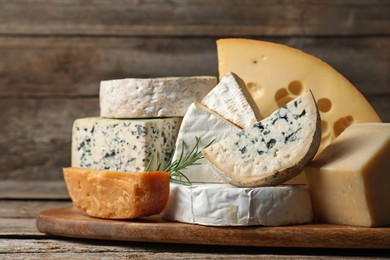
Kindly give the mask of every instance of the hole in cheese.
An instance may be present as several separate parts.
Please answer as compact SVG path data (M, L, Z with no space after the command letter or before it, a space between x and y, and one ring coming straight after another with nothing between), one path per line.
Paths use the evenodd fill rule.
M354 122L354 118L353 117L349 115L350 116L343 117L337 120L334 125L334 133L335 137L339 136L344 130Z
M326 98L323 98L319 99L317 103L318 107L318 108L321 112L325 113L331 110L332 106L332 102L328 99Z
M301 94L303 90L303 86L301 82L299 80L295 80L291 82L290 82L288 86L288 90L294 95L297 96Z
M293 98L289 96L288 90L284 88L280 88L275 94L275 100L279 108L282 107L292 100Z

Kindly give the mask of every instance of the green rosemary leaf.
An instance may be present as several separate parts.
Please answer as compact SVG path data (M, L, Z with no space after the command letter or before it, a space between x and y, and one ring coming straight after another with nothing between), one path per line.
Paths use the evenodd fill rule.
M183 144L180 155L178 159L174 161L172 160L173 154L163 169L161 169L162 161L159 154L156 155L157 161L156 171L161 171L169 172L171 177L171 182L180 184L185 185L191 185L191 181L183 174L182 170L183 170L193 165L199 165L200 163L196 161L204 158L203 154L199 148L199 145L201 140L199 137L195 137L196 141L194 146L188 154L184 154L184 148L186 145L183 140ZM153 159L154 156L150 156L148 160L149 160L148 165L145 170L146 171L150 170ZM215 140L210 141L205 147L210 146Z
M156 171L160 171L160 170L162 163L159 153L157 153L157 164Z
M147 166L146 166L144 171L146 172L150 171L151 165L153 161L153 154L150 154L148 158L148 162Z
M207 148L214 143L215 139L214 139L210 141L204 148Z

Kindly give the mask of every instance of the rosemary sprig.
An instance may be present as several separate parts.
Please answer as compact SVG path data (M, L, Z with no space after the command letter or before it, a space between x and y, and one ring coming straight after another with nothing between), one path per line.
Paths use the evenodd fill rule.
M186 185L191 185L191 181L186 177L182 171L187 168L193 165L199 165L197 161L204 158L203 154L199 148L200 138L195 136L196 141L194 146L189 153L184 155L184 150L185 144L183 140L183 144L179 159L172 161L172 156L163 169L161 169L162 162L159 154L156 155L157 159L157 163L156 172L161 170L170 173L170 179L172 183L176 183ZM150 158L149 156L149 161L145 171L150 171L151 165L154 157L152 154ZM211 145L215 141L213 140L205 146L205 148Z

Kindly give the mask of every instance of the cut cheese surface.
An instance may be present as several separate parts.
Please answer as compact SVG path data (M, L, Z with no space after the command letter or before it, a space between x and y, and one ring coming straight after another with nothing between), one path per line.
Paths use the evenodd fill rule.
M232 134L240 131L240 128L226 120L216 113L199 103L193 103L189 108L182 121L177 139L175 151L173 157L173 161L178 160L182 152L185 155L191 152L196 143L196 137L200 138L199 146L200 150L212 141L216 142ZM204 159L197 161L197 165L192 165L182 171L191 182L199 182L220 183L224 181L215 173L214 173L209 163Z
M103 170L137 172L143 171L148 164L150 158L158 154L161 159L162 167L164 167L171 157L174 151L174 147L176 139L180 126L181 118L130 119L110 119L104 118L93 117L77 119L74 123L72 134L72 167L83 167ZM155 167L157 162L154 159L151 169Z
M207 184L187 186L171 184L170 195L167 205L161 215L164 219L181 222L212 226L249 226L258 225L271 226L292 225L310 223L313 219L313 215L309 193L305 185L289 185L273 187L249 188L237 188L227 184Z
M270 116L239 132L231 135L216 143L204 149L203 153L205 157L215 168L218 173L231 184L241 187L254 187L280 184L292 178L301 172L302 168L314 157L320 144L321 132L320 119L314 98L309 90L300 97L295 99L273 113Z
M361 123L354 124L348 128L307 166L305 170L316 216L320 222L363 226L381 226L390 224L390 206L389 202L390 192L390 123Z
M363 96L349 81L327 64L316 58L299 50L275 43L243 39L222 39L217 41L220 79L228 72L234 72L243 79L264 117L268 116L274 111L309 89L311 90L316 98L322 121L322 136L321 145L318 152L320 152L346 128L353 123L362 122L380 122L378 115Z
M190 104L197 101L200 102L206 95L217 83L217 78L209 76L200 76L198 77L176 77L164 78L142 79L121 79L102 81L100 85L100 116L110 118L130 118L163 117L183 117Z
M158 214L164 209L169 197L170 174L166 172L154 172L132 173L105 171L83 168L64 168L64 177L70 197L76 207L90 216L102 218L119 219L138 218Z
M216 87L212 89L202 101L202 104L220 115L241 128L249 127L262 118L261 114L252 97L248 91L243 80L233 73L229 73L223 77Z

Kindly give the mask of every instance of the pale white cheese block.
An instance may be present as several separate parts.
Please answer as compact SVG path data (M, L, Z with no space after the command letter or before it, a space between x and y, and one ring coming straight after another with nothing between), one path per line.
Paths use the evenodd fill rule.
M193 103L189 108L182 121L177 139L175 151L173 157L173 161L178 160L182 152L185 155L191 152L196 143L196 137L200 137L199 148L202 149L213 140L216 142L232 134L240 131L240 128L226 120L216 113L199 103ZM224 182L212 169L210 164L204 159L197 160L197 165L192 165L182 171L188 179L192 182L222 183Z
M293 100L273 113L268 117L243 130L224 139L214 144L203 150L204 157L215 167L217 173L231 184L241 187L255 187L273 185L278 185L294 177L300 173L305 165L314 157L320 144L321 136L321 123L319 114L312 92L308 91L301 96Z
M136 79L132 78L103 81L100 84L100 116L110 118L134 118L157 117L182 117L186 112L190 104L197 101L201 101L207 94L217 83L216 77L206 76L201 76L197 77L172 77L166 78Z
M294 225L313 222L313 214L310 197L306 185L287 185L271 187L249 188L237 188L227 184L207 184L187 186L175 184L171 184L168 203L161 215L163 219L174 221L212 226L249 226L258 225L271 226Z
M223 117L241 128L244 128L252 125L263 118L252 97L246 87L245 82L234 73L229 73L223 77L216 87L212 89L202 101L202 104L219 114Z
M182 118L131 119L111 119L95 117L78 119L73 123L72 140L72 167L79 167L90 168L100 170L105 170L131 172L138 172L143 171L148 164L149 159L158 155L161 159L162 167L164 167L171 157L174 151L174 146ZM155 169L157 163L154 159L150 169Z

